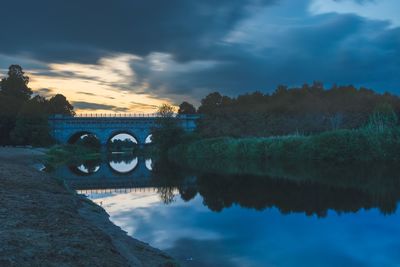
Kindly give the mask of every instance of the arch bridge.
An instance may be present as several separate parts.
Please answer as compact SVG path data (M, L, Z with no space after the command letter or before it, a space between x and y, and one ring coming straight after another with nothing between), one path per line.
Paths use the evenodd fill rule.
M101 144L105 146L112 137L122 133L129 134L135 138L139 145L144 145L147 139L151 134L152 129L158 126L159 115L153 114L132 114L110 115L88 114L90 115L67 116L59 115L55 115L49 118L49 123L52 137L60 144L72 143L80 138L82 135L89 134L95 135L99 140ZM196 127L196 121L199 117L199 115L186 115L176 115L173 119L186 131L193 131Z

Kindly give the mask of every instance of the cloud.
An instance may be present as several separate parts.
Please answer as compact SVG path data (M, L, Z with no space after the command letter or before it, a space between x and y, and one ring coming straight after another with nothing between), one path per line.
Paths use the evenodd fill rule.
M133 63L132 67L137 75L136 80L147 84L146 91L176 99L182 99L185 95L197 102L208 93L217 90L229 95L234 95L255 89L270 93L278 84L286 84L292 86L319 80L329 84L351 84L370 87L382 92L388 90L396 93L400 92L400 78L394 73L400 73L400 63L398 59L400 54L400 28L389 28L387 22L372 20L353 14L325 14L317 15L308 13L308 1L301 0L296 4L305 10L286 11L290 8L289 1L281 1L281 5L273 7L266 7L250 18L241 22L226 36L225 44L214 47L213 60L194 60L186 62L176 61L172 55L149 55L142 61ZM156 64L152 64L152 56L157 58ZM280 14L277 18L273 14Z
M341 14L347 14L352 13L369 19L378 20L389 21L392 27L400 27L400 17L398 16L399 4L397 0L333 0L313 0L310 7L310 11L316 14L322 14L326 13L335 12Z
M52 89L46 88L39 88L41 89L34 90L34 94L36 94L40 95L44 97L49 97L53 95L54 95L54 93Z
M9 0L1 6L4 11L0 19L0 24L9 26L3 29L3 38L0 44L0 50L9 53L23 52L27 54L32 54L46 61L58 62L73 61L83 63L92 63L110 53L121 52L143 56L155 51L171 53L181 60L186 60L203 55L204 51L216 42L239 21L250 14L250 9L274 3L274 0L226 0L214 1L178 0L162 1L152 0L144 1L116 0L111 2L104 0L90 0L82 1L76 0L64 1L40 0L34 1L22 0L17 3Z
M130 102L144 103L142 109L149 109L163 101L178 104L184 100L197 104L207 93L218 90L225 94L232 95L257 90L271 92L278 84L297 85L318 80L328 84L351 84L369 87L382 91L400 92L400 30L393 14L400 6L399 2L392 0L372 1L342 0L338 1L330 0L269 0L219 1L205 0L139 1L117 0L112 3L104 0L72 1L57 2L46 0L31 1L23 0L17 3L9 1L1 7L6 11L0 18L0 23L6 25L0 45L0 62L27 64L36 86L56 90L58 86L75 101L106 103L115 107L120 106L134 110L141 106ZM53 82L44 84L44 80Z
M138 102L136 102L132 101L130 107L132 109L136 109L140 107L140 108L145 109L155 110L159 107L157 105L149 104Z
M116 112L126 112L130 110L128 108L113 106L113 105L94 103L82 101L73 101L72 103L75 108L81 110L110 110Z

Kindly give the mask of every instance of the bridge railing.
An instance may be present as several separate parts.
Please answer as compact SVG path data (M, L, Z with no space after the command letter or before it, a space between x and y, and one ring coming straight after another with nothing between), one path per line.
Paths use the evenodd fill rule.
M158 118L163 117L158 113L113 113L115 114L109 113L111 114L103 113L82 113L74 115L74 118ZM175 113L172 117L183 118L193 118L195 119L200 117L200 115L196 114L179 114ZM59 115L54 115L49 118L71 118L71 116Z
M81 114L76 114L75 117L80 117L84 118L91 117L108 118L112 118L116 117L120 118L131 117L135 118L138 117L159 117L161 116L157 113L151 113L147 114L143 113L113 113L115 114L109 113L111 114L103 113L79 113Z

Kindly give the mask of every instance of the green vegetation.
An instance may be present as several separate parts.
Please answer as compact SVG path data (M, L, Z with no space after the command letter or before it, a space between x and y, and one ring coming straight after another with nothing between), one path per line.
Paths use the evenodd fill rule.
M56 145L47 150L45 162L47 166L51 166L53 167L59 165L64 164L68 162L75 161L89 160L100 159L101 157L100 151L87 147L80 145Z
M174 114L174 109L171 105L163 104L158 110L159 118L157 122L157 126L152 131L152 141L156 146L160 153L163 153L167 151L171 148L181 143L182 142L182 138L185 134L183 129L179 126L173 116Z
M397 117L392 108L388 104L378 106L370 117L369 121L365 127L358 129L343 129L325 132L312 135L293 135L259 138L261 137L240 138L222 137L216 138L202 139L177 146L169 151L169 157L182 160L190 158L224 159L243 159L247 158L256 159L301 161L324 161L340 163L349 162L394 161L400 161L400 129L397 125Z
M396 128L395 129L378 132L373 132L368 129L350 130L337 130L309 136L294 135L290 136L259 138L238 138L238 139L227 137L204 139L189 143L180 145L170 150L168 155L172 158L186 159L195 158L208 158L219 159L224 158L237 159L244 158L261 159L284 160L295 160L299 161L312 160L336 162L373 161L396 161L400 160L400 129Z
M61 145L56 145L50 148L46 154L46 166L54 166L65 163L70 162L86 160L96 160L101 158L101 145L98 139L93 135L88 134L81 137L75 144Z
M387 161L400 161L400 128L398 124L398 115L400 111L400 98L389 94L378 94L365 88L357 89L351 86L334 87L329 90L324 89L321 83L315 83L311 86L305 85L301 88L289 88L281 86L271 95L256 92L232 98L216 93L210 94L203 99L197 113L203 114L198 124L197 140L180 137L182 141L175 147L169 148L169 157L184 162L197 159L243 159L247 158L263 160L322 161L337 163L354 162Z
M197 111L203 116L198 125L198 131L204 137L263 137L299 134L306 135L341 129L357 129L365 126L376 107L384 105L392 107L395 114L400 114L400 97L387 93L379 94L369 89L363 88L357 89L352 86L337 86L327 89L319 81L311 85L306 84L299 88L289 88L280 85L272 94L266 94L259 92L250 93L233 97L224 96L217 92L209 94L201 100L201 104Z
M112 152L133 152L137 150L138 149L138 145L128 138L123 140L119 139L115 139L111 141L108 145L108 150Z
M48 99L38 95L32 96L34 92L28 87L29 81L29 77L25 75L22 69L19 65L10 65L8 73L8 77L3 78L0 83L0 145L24 145L47 146L53 142L49 133L48 116L55 114L70 115L74 115L73 107L63 95L58 94Z

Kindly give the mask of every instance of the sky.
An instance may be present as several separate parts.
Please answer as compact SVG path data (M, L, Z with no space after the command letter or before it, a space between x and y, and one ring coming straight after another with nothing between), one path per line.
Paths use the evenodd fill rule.
M172 0L166 1L158 0L84 0L21 0L17 1L5 1L1 5L0 23L2 27L0 41L0 77L5 76L9 65L19 63L30 77L30 87L37 93L46 96L62 93L71 101L78 113L153 113L161 103L177 104L188 101L198 106L201 99L209 93L216 91L232 96L256 90L266 93L272 92L279 85L297 86L317 80L327 85L342 84L368 87L380 92L400 94L400 0Z

